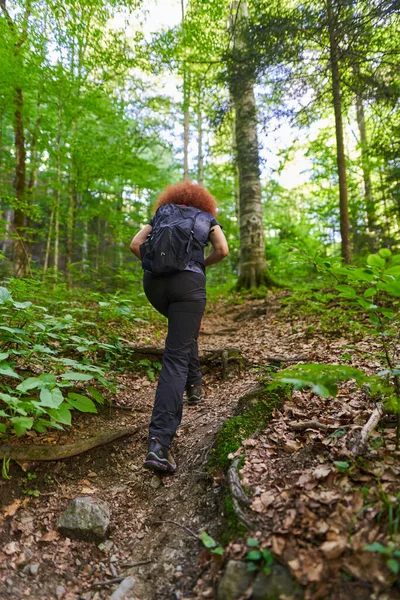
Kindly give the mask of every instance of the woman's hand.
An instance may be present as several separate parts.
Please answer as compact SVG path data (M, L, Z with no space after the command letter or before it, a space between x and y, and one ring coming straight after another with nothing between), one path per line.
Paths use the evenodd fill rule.
M212 253L205 259L205 266L207 267L211 265L219 262L225 258L229 254L229 250L226 238L220 226L216 225L212 227L209 238L212 245L214 249Z
M145 241L148 236L152 230L152 225L147 225L141 229L132 240L130 245L130 249L137 258L141 259L140 251L140 247Z

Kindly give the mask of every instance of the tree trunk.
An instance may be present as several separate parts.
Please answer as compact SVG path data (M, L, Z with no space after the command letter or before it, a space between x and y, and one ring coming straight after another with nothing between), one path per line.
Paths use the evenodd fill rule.
M190 116L190 72L185 59L184 59L183 66L183 100L184 122L183 147L183 176L184 180L189 180L189 138ZM184 32L185 9L184 4L184 0L181 0L182 20L182 28Z
M44 279L47 272L49 261L51 244L51 240L53 231L54 213L54 206L53 208L50 215L50 217L49 228L47 238L45 256L44 264L43 269L43 279Z
M237 284L238 288L250 288L265 285L270 286L274 284L269 276L266 269L260 178L256 107L253 86L253 73L249 71L246 59L246 34L248 25L247 2L234 2L232 6L236 19L231 23L233 43L233 58L230 79L230 89L235 111L235 157L239 175L239 203L240 249L239 276Z
M67 288L70 289L72 288L73 276L71 268L73 262L74 246L75 213L76 202L77 198L76 187L74 182L72 182L69 197L68 209L67 214L67 229L66 252L66 270Z
M204 166L203 143L203 125L202 102L202 98L201 87L200 87L198 95L198 108L197 112L198 122L198 170L197 179L199 184L203 186L204 178ZM201 86L201 80L199 84Z
M18 278L27 277L29 270L29 257L26 240L26 207L25 203L26 181L26 157L25 138L22 112L24 103L23 93L21 88L16 88L15 94L14 132L15 136L16 165L14 185L16 196L16 204L14 214L14 275Z
M330 44L330 61L332 81L332 88L333 102L335 117L335 124L337 148L337 161L339 184L340 212L341 251L343 259L346 264L351 264L352 260L350 233L346 168L344 146L344 139L342 113L341 83L339 65L339 50L337 36L336 20L332 5L332 0L327 0L327 5L328 25Z

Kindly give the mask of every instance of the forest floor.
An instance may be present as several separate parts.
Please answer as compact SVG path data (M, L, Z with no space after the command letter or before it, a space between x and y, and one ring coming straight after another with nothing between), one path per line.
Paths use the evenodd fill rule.
M325 332L318 327L319 317L288 311L282 305L284 294L237 304L221 300L205 316L199 350L237 347L248 364L241 372L233 371L224 382L218 369L205 375L206 399L197 407L186 406L173 449L178 465L177 475L160 477L143 469L148 425L156 384L130 370L119 376L119 409L104 409L100 415L78 415L72 432L38 435L34 443L68 443L77 438L88 437L103 429L136 427L136 434L63 461L34 463L12 466L12 480L1 482L0 597L4 600L29 597L36 600L57 598L95 600L108 598L119 583L107 584L107 580L132 575L136 585L127 597L142 600L215 598L222 559L213 559L196 537L202 529L218 539L225 527L222 505L225 482L220 470L210 474L207 464L218 430L234 413L239 399L258 384L261 371L277 357L292 361L339 363L348 345L353 345L352 364L371 372L380 367L370 340L342 337L338 331ZM397 538L400 515L398 491L400 453L395 450L395 431L391 423L371 437L369 448L361 460L352 460L343 445L349 426L365 424L374 408L364 391L345 383L336 399L322 399L309 391L295 392L276 409L268 426L243 441L236 454L244 457L241 480L252 501L247 513L255 525L251 533L304 587L307 598L336 599L399 599L400 592L393 587L396 577L386 563L394 559L390 540ZM111 510L112 524L108 542L102 545L65 538L58 532L56 521L71 500L84 495L107 502ZM247 553L245 537L239 535L225 546L225 559L242 560ZM329 430L308 427L295 431L294 422L314 420L329 426ZM365 551L365 546L380 541L390 554ZM149 328L138 333L135 343L148 342ZM154 341L159 344L159 336L154 327ZM242 598L251 598L251 588Z

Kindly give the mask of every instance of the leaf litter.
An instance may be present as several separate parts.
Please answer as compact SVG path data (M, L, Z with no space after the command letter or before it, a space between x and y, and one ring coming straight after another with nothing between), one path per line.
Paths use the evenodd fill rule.
M223 472L210 481L205 465L218 427L232 415L238 399L254 385L260 374L256 367L222 382L214 373L206 376L206 398L204 404L190 410L185 406L182 425L178 431L175 452L180 468L176 478L155 477L142 469L155 384L132 372L119 376L119 404L129 410L117 409L101 415L79 415L75 430L51 434L52 443L65 443L106 426L139 425L139 435L52 465L28 464L23 468L37 475L37 480L19 484L25 474L15 467L12 481L2 486L0 591L3 600L19 597L98 600L108 598L115 586L93 588L93 584L119 575L132 575L138 580L131 597L143 600L170 598L215 598L223 560L244 558L247 550L245 540L238 538L227 545L224 557L212 556L184 532L183 525L196 533L222 531L224 523L216 497L224 483ZM235 455L245 457L240 477L251 498L251 513L257 525L254 534L262 548L270 548L277 562L284 564L305 588L306 598L338 599L343 598L395 598L392 586L395 576L384 554L365 550L366 545L381 544L386 549L398 539L398 511L393 517L393 507L398 506L400 470L393 429L387 428L371 436L367 452L359 459L350 456L347 443L353 429L365 424L374 407L364 391L345 382L336 399L323 399L307 390L294 392L273 415L270 425L242 443ZM254 367L269 364L272 357L338 364L349 339L329 339L317 331L309 335L307 321L296 316L291 320L280 316L279 297L253 301L233 307L223 301L206 316L200 344L209 348L235 346ZM85 494L107 501L112 511L111 538L99 546L62 537L56 529L56 519L71 499ZM351 365L370 371L380 368L378 360L363 361L364 352L374 350L368 341L360 340ZM294 430L291 424L312 420L331 427ZM137 337L147 344L160 339L159 332L142 331ZM39 497L26 495L36 485L40 491ZM144 562L149 563L135 568L123 566ZM34 443L50 443L39 436Z

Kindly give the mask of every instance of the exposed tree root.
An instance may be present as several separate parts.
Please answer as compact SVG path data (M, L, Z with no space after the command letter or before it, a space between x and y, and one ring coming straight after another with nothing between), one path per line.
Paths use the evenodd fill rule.
M125 428L121 429L102 432L97 435L87 439L78 441L74 443L65 445L33 445L11 446L0 446L0 459L5 458L26 462L35 461L53 461L60 460L80 454L96 447L104 445L125 436L132 435L138 431L138 428Z
M291 422L290 426L294 431L299 431L307 429L316 429L326 431L332 431L340 429L346 429L352 426L351 425L329 424L313 420L308 421Z
M357 436L357 437L351 448L351 452L356 455L362 453L366 446L368 438L378 425L380 420L384 413L383 403L378 403L366 424L362 428Z
M228 482L230 491L232 498L232 504L238 519L249 529L253 529L254 524L241 508L240 503L244 504L246 506L250 506L250 501L242 488L238 472L238 466L239 462L236 458L228 470Z

